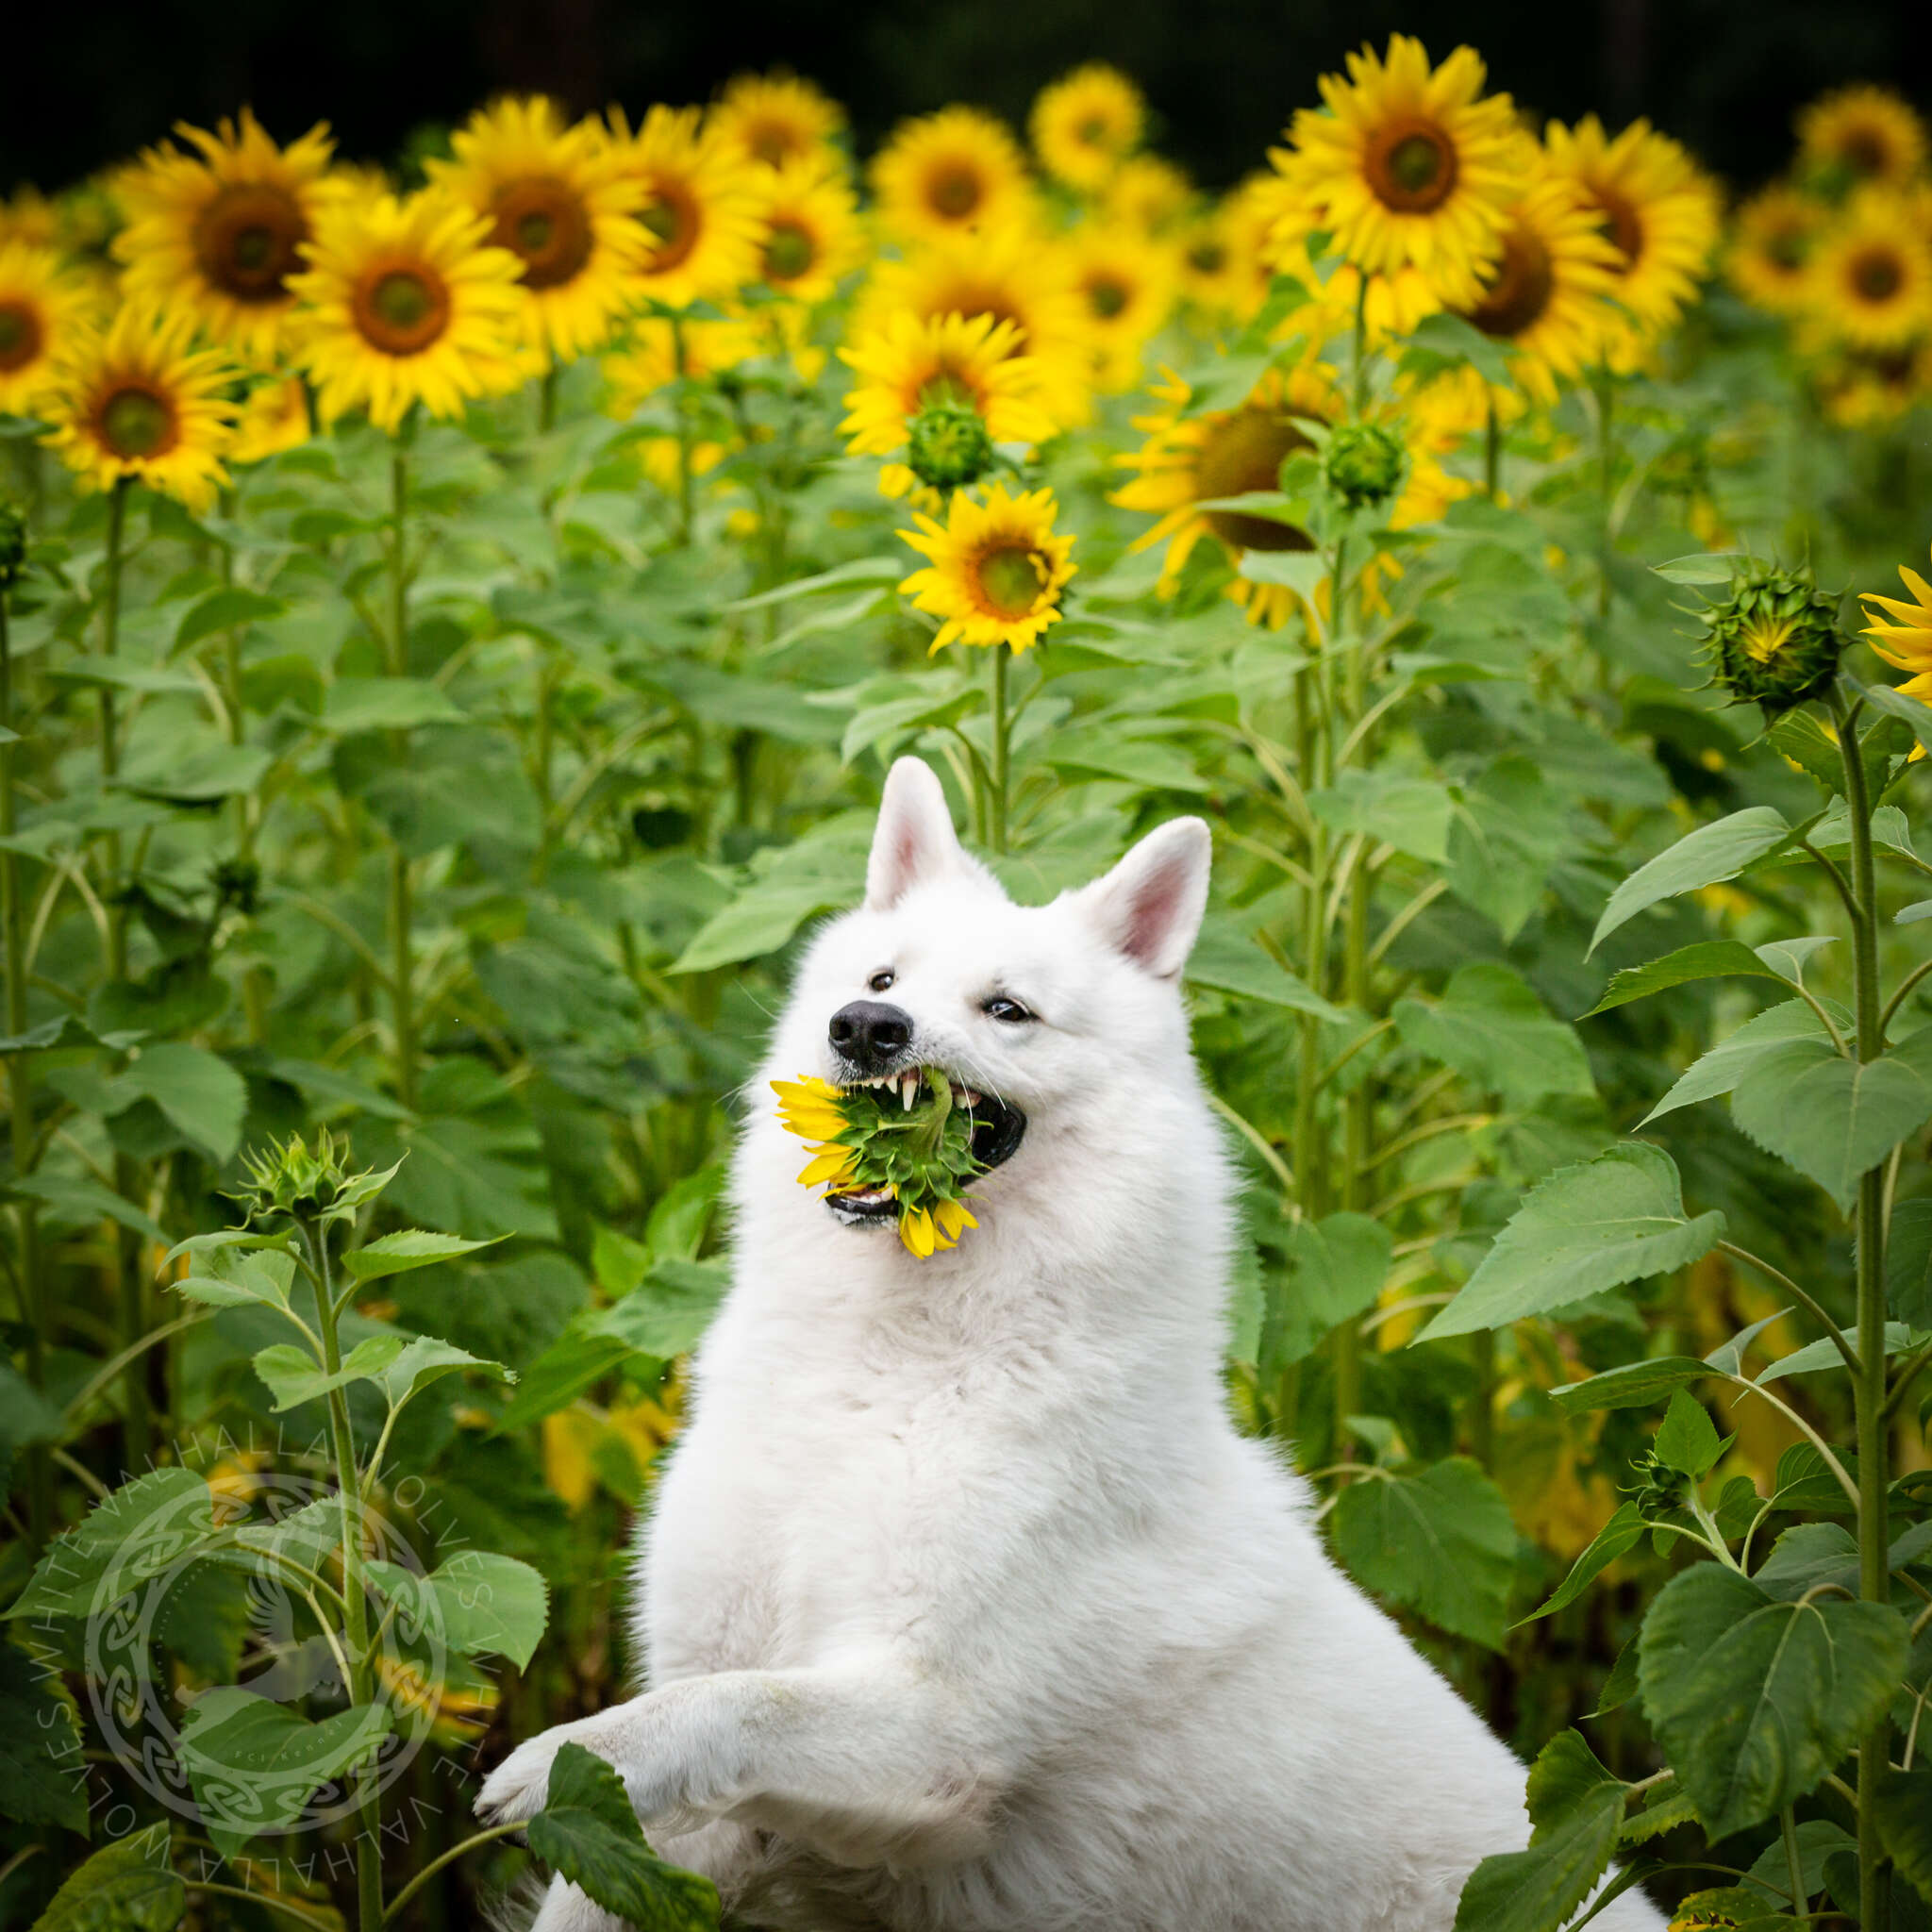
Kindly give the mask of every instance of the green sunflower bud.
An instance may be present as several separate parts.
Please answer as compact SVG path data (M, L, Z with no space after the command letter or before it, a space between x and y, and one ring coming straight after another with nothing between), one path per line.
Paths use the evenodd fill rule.
M0 497L0 591L16 583L25 570L27 536L27 522L24 509L10 498Z
M1728 597L1704 610L1707 645L1715 681L1738 702L1755 702L1774 716L1824 694L1832 683L1845 641L1837 623L1838 599L1820 591L1808 569L1793 572L1747 560L1734 575Z
M918 479L931 489L947 491L974 483L991 468L994 451L983 419L971 406L941 401L926 405L912 418L908 430L908 463Z
M1324 479L1331 494L1355 511L1377 508L1393 498L1403 485L1407 455L1400 435L1386 426L1371 424L1350 424L1337 427L1328 440L1324 467Z
M335 1139L325 1128L321 1130L312 1152L299 1135L245 1153L240 1158L244 1178L242 1185L226 1191L242 1205L250 1223L289 1215L303 1220L335 1221L351 1217L359 1204L381 1190L390 1176L346 1171L347 1141Z

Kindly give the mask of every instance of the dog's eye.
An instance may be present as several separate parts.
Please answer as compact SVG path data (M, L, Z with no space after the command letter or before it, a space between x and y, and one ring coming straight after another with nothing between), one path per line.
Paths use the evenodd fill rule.
M868 990L875 993L881 993L891 989L895 982L896 974L892 969L880 969L870 975L867 981Z
M1035 1017L1022 1003L1006 995L996 995L984 1002L983 1011L994 1020L1008 1024L1025 1023Z

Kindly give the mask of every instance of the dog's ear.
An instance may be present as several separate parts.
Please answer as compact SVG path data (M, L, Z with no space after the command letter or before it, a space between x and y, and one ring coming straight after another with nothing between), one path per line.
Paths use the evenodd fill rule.
M888 910L915 885L947 872L977 870L958 843L941 784L929 767L918 758L907 757L895 760L887 777L868 864L865 904L868 910Z
M1091 919L1121 952L1158 978L1173 978L1180 973L1193 945L1206 908L1212 842L1207 823L1197 817L1186 817L1165 824L1135 845L1108 874L1083 890L1079 897Z

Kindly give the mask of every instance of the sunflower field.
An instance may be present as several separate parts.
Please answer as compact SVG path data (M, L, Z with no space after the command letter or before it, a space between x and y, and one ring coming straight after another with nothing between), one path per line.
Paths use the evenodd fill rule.
M0 1921L52 1932L361 1932L468 1924L527 1869L562 1872L638 1924L714 1927L731 1902L653 1857L613 1776L562 1760L526 1840L470 1820L479 1773L517 1740L626 1694L625 1536L678 1429L686 1363L726 1284L724 1163L801 933L857 896L885 766L918 753L1016 897L1050 898L1178 812L1213 824L1215 893L1187 979L1198 1056L1248 1187L1225 1372L1236 1415L1307 1473L1337 1557L1525 1759L1534 1840L1472 1875L1458 1928L1555 1932L1609 1872L1700 1927L1932 1927L1932 843L1919 844L1931 721L1932 183L1924 126L1892 92L1853 87L1805 112L1787 177L1738 204L1664 132L1534 124L1460 47L1441 61L1404 36L1349 56L1232 192L1206 195L1151 148L1136 83L1095 64L1045 88L1022 136L970 105L911 120L860 158L836 102L790 75L741 77L709 105L572 122L546 99L501 99L383 167L342 159L325 128L193 127L75 188L0 203L0 951L4 951ZM969 1219L971 1152L955 1135L946 1187L902 1202L901 1236L937 1268Z

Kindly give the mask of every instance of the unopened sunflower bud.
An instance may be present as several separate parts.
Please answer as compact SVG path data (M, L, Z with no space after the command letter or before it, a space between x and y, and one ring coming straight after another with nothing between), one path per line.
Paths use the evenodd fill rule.
M1337 427L1329 438L1324 467L1324 481L1332 495L1356 511L1376 508L1392 498L1402 487L1407 456L1400 436L1387 426L1372 424L1350 424Z
M924 406L908 423L907 463L922 483L934 490L947 491L974 483L990 470L993 461L993 447L983 418L971 406L941 400Z
M10 498L0 497L0 591L16 583L25 567L27 526L25 514L19 505Z
M1706 640L1715 682L1739 702L1755 702L1774 715L1824 695L1833 681L1845 641L1837 622L1838 599L1820 591L1809 570L1789 571L1749 560L1735 573L1727 598L1705 608Z
M325 1128L320 1131L313 1152L299 1135L242 1155L243 1184L226 1191L243 1206L250 1222L283 1217L338 1219L380 1185L375 1176L345 1172L348 1141L336 1140Z

